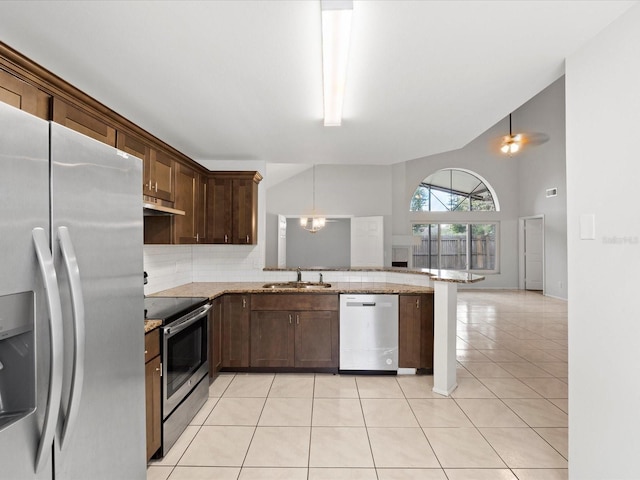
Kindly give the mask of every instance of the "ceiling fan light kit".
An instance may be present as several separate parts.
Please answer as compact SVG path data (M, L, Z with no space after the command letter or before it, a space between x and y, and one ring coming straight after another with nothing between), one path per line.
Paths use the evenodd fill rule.
M522 146L523 138L521 134L512 135L512 121L511 114L509 114L509 135L504 137L500 149L503 153L511 155L518 152Z
M512 131L512 115L509 113L509 135L505 136L501 138L500 149L501 152L510 156L521 151L524 146L537 146L547 142L549 138L548 134L537 132L521 132L514 135Z

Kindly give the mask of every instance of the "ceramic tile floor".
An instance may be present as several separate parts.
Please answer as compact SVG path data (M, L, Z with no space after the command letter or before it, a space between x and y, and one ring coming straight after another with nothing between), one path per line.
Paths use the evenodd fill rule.
M512 291L461 291L458 296L458 387L449 398L432 393L432 376L359 376L320 374L221 374L210 387L210 398L172 449L163 459L149 463L147 480L271 480L275 479L341 480L559 480L568 478L567 402L567 303L532 292Z

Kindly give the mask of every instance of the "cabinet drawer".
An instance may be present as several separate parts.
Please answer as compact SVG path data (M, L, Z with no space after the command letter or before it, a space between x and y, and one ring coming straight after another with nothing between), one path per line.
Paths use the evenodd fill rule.
M146 334L145 335L145 363L152 359L160 354L160 339L159 335L160 329L156 329Z
M337 294L301 294L252 294L251 305L251 310L260 310L299 311L312 310L337 311L339 308L339 298Z

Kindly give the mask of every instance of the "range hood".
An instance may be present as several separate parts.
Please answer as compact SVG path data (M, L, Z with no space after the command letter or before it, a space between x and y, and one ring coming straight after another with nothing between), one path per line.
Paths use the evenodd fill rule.
M143 212L144 216L152 216L165 215L163 216L172 215L185 215L185 211L162 205L158 203L148 202L144 201L143 204Z

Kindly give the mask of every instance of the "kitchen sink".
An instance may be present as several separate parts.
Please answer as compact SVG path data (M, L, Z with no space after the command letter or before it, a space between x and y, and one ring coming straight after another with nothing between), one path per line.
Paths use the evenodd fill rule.
M268 283L262 286L264 288L279 289L299 289L322 288L330 288L332 284L326 283L313 282L303 281L291 281L289 282L284 282Z

